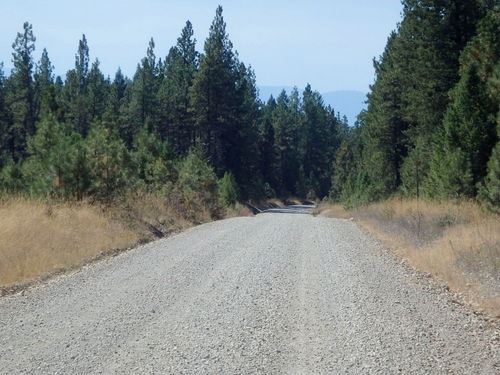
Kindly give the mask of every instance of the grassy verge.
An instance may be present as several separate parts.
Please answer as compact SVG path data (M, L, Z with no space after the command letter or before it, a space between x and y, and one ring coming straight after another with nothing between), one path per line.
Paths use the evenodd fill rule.
M392 200L374 204L347 212L340 206L323 204L316 213L320 216L346 218L352 218L377 237L399 256L403 258L414 267L430 274L456 292L461 294L476 309L497 317L500 315L500 221L498 216L484 212L473 202L464 202L457 204L446 202L427 202L412 200Z
M86 202L37 200L18 197L0 199L0 295L14 292L23 286L79 266L102 257L182 230L194 225L214 220L208 208L199 202L195 209L188 214L184 206L157 194L135 192L128 195L113 205L103 205ZM223 217L230 217L250 215L250 211L244 206L238 204L224 210Z

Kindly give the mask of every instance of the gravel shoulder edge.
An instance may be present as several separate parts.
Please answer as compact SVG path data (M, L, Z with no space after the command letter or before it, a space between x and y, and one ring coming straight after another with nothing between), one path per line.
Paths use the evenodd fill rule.
M474 315L496 330L500 331L500 317L496 317L479 310L475 307L461 294L452 290L442 281L435 277L431 274L421 270L411 265L410 262L398 255L386 244L373 233L358 222L350 219L343 219L335 218L338 220L343 220L353 222L365 236L369 238L375 245L373 250L387 257L401 266L405 274L409 280L413 280L431 289L438 294L450 305L454 304L460 306L465 310Z

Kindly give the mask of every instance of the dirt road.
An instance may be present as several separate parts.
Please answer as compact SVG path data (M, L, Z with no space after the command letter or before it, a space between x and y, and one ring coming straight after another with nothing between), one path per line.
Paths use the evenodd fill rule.
M383 251L353 223L348 221L313 217L296 212L292 213L275 212L205 224L171 238L152 243L99 263L20 294L0 299L0 374L13 374L341 374L498 374L500 370L497 360L499 356L498 331L492 322L487 322L455 303L451 295L438 290L417 274L409 271Z

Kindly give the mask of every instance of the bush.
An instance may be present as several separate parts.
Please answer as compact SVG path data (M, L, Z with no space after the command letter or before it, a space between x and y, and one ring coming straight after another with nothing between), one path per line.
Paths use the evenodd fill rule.
M180 163L178 173L177 187L180 200L184 207L188 218L194 220L205 208L210 214L211 218L217 219L221 217L221 208L219 200L217 179L213 170L204 159L200 151L193 149L188 154Z
M219 180L218 185L218 191L221 201L225 206L232 207L236 204L239 195L238 190L238 186L232 173L230 172L226 172L223 177L223 178Z
M480 186L478 198L487 209L500 215L500 143L499 141L493 151L488 164L488 174Z

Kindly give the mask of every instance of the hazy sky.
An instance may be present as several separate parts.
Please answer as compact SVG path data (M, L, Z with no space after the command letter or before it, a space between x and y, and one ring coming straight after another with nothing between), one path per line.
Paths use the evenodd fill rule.
M11 69L11 45L24 20L32 23L36 39L35 59L39 59L42 49L46 47L57 74L63 74L73 67L78 41L85 32L90 48L91 59L99 58L104 74L113 76L119 65L127 76L133 76L136 65L145 54L149 39L153 37L156 44L156 55L163 58L175 42L187 18L192 22L198 43L198 50L201 50L218 3L222 5L229 35L243 62L252 65L256 73L258 85L296 86L303 87L309 82L315 89L323 92L333 90L355 90L366 91L373 80L372 57L381 55L390 31L396 27L402 7L398 0L188 0L3 0L0 18L0 61L4 61L6 73Z

